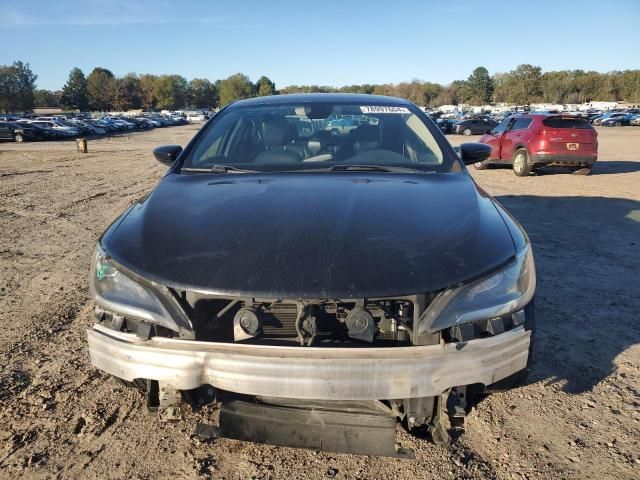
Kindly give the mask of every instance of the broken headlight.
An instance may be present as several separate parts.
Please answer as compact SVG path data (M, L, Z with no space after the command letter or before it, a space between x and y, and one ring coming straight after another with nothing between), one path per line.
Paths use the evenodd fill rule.
M125 316L163 326L178 332L178 327L155 294L148 288L135 281L120 270L117 265L98 244L95 250L91 267L90 280L90 292L97 303L106 310Z
M480 320L493 318L512 313L522 309L530 302L534 295L536 283L536 276L533 255L529 244L525 249L517 254L514 260L501 270L477 281L441 292L428 307L422 317L418 329L418 333L432 333L450 327Z

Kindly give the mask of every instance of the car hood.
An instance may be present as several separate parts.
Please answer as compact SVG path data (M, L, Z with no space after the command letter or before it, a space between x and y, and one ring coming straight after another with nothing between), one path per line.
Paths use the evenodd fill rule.
M513 241L491 198L479 190L466 173L413 174L345 172L341 173L204 174L168 174L151 194L135 204L106 231L101 241L108 254L125 267L151 280L174 287L228 295L243 295L268 298L361 298L424 293L444 288L484 274L507 261L515 252Z

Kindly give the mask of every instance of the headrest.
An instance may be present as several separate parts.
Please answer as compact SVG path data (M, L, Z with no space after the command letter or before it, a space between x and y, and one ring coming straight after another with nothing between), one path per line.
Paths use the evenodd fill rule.
M364 124L359 126L355 129L355 140L362 142L380 142L379 130L377 126Z
M299 135L297 127L293 124L288 123L286 134L286 141L291 142L299 139Z
M261 127L264 144L270 146L282 145L287 134L289 125L286 119L283 117L274 116L264 120Z
M361 125L355 129L355 140L353 145L356 152L359 153L370 150L378 149L380 140L379 130L377 126L369 125Z

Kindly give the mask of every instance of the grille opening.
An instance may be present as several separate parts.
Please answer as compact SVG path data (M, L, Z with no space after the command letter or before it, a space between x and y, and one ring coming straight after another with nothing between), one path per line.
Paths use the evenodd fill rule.
M305 318L313 317L315 329L314 346L323 347L360 347L403 346L411 344L410 331L413 324L414 302L406 299L386 299L362 301L343 301L323 300L306 302ZM296 325L300 302L283 300L269 301L254 299L191 298L186 295L185 300L189 303L197 340L230 343L236 341L249 344L292 346L300 345L300 337ZM371 316L375 324L375 329L371 342L351 337L346 321L350 311L357 307L365 309ZM238 340L234 331L234 318L240 309L250 309L259 317L261 326L260 333L254 337Z

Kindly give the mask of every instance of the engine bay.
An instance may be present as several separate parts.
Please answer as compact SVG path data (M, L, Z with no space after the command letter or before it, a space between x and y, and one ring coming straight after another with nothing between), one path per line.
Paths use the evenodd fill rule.
M267 345L329 346L333 347L348 346L405 346L411 344L414 318L416 311L414 302L408 298L365 300L281 300L207 298L187 291L183 297L189 306L197 340L217 342L240 342Z

